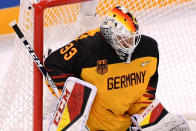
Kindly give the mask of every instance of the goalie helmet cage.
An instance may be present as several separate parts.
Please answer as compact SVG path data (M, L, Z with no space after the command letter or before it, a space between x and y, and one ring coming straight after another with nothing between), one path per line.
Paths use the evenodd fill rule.
M196 37L196 14L196 1L192 0L115 0L98 0L96 8L97 15L89 14L91 6L86 9L85 13L81 13L81 2L85 2L87 0L46 0L38 1L20 0L20 14L18 23L30 44L33 46L36 53L40 60L43 61L43 56L46 55L49 48L53 50L69 42L75 38L81 33L94 27L99 25L101 20L106 13L115 6L118 5L124 6L134 13L139 22L140 28L142 33L150 36L156 39L159 45L160 54L159 71L159 81L158 85L157 96L166 108L171 112L185 115L186 118L193 120L196 116L196 87L195 89L196 81L196 43L195 45ZM53 109L55 105L51 104L54 98L48 91L44 84L42 75L35 65L33 67L33 60L18 38L16 38L14 51L12 61L5 77L1 84L0 93L0 111L0 129L5 131L14 130L20 131L37 130L35 131L42 130L42 111ZM31 9L29 7L33 5Z

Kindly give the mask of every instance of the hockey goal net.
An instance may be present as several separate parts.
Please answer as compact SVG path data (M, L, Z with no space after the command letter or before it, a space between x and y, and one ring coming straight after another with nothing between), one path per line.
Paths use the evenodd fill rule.
M184 115L192 123L196 116L196 46L196 0L110 0L102 0L94 1L95 3L89 5L81 4L81 2L86 3L85 0L44 0L40 1L32 0L21 0L20 7L19 25L28 40L41 60L47 55L49 49L53 50L64 44L66 44L85 31L99 26L101 20L106 13L115 6L118 5L124 6L134 13L139 22L141 31L142 33L150 36L158 41L160 52L159 75L159 81L158 85L157 96L162 102L165 107L171 112ZM20 42L20 40L16 38L12 62L9 68L6 76L0 86L0 129L5 131L14 130L21 131L42 130L42 115L45 120L45 113L48 114L55 104L55 98L51 96L44 84L42 75L39 71L33 64L33 60L25 48ZM196 128L196 126L193 124L192 129ZM94 15L95 11L97 15Z

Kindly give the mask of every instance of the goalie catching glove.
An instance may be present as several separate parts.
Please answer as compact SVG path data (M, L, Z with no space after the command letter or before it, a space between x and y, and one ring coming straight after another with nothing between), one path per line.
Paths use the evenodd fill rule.
M185 119L181 116L175 115L167 111L160 102L160 101L156 99L155 101L148 106L142 114L136 114L132 116L131 115L132 124L130 128L127 130L132 131L190 131L190 128L188 124Z

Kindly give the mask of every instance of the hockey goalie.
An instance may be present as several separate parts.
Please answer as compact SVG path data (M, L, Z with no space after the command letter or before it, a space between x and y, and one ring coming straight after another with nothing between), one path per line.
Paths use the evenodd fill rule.
M139 29L139 25L136 19L126 8L119 6L112 9L105 17L103 22L98 28L88 31L66 45L52 52L45 60L44 64L46 68L61 94L57 107L55 111L50 125L49 130L70 130L75 131L79 130L102 131L135 131L139 130L146 131L190 131L189 126L183 117L169 113L155 97L158 79L158 72L159 54L157 41L152 38L141 33Z

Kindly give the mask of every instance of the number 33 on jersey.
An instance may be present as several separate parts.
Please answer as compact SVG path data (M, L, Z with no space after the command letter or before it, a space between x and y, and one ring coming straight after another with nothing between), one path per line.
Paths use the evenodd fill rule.
M67 60L65 61L69 60L78 52L76 48L75 48L73 43L71 43L67 45L60 50L60 54L63 55L64 55L64 60Z

